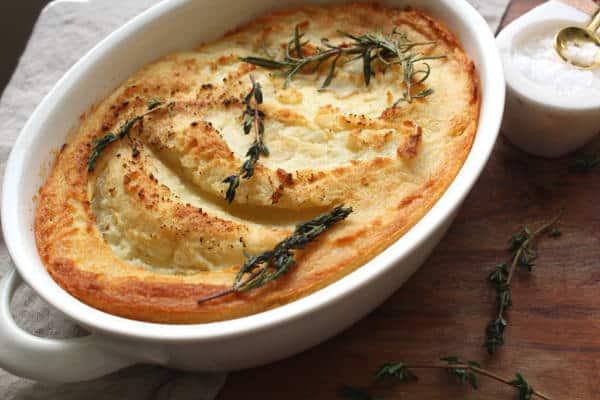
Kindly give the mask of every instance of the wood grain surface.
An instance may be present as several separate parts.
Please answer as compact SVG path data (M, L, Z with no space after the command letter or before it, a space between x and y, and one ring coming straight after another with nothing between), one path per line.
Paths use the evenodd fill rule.
M339 388L344 383L367 387L388 399L517 399L517 392L513 389L482 377L480 390L459 386L440 371L419 371L420 382L395 385L372 386L372 372L383 362L393 360L423 363L434 362L444 355L455 355L482 363L484 367L507 377L520 370L534 387L556 399L583 400L600 400L600 210L600 168L585 174L574 173L571 168L574 156L556 160L546 160L528 156L512 146L501 135L489 164L464 204L455 222L433 254L413 277L384 304L344 333L298 356L267 366L231 374L219 398L223 400L249 398L278 399L337 399ZM519 272L513 282L513 308L509 311L510 324L505 334L506 344L495 356L489 357L482 346L485 326L494 311L494 291L485 279L496 263L507 260L506 241L524 222L535 223L553 216L563 205L567 209L560 225L562 238L541 240L536 270L531 274ZM541 2L537 0L514 0L506 13L504 25ZM600 150L600 144L591 144L584 151Z

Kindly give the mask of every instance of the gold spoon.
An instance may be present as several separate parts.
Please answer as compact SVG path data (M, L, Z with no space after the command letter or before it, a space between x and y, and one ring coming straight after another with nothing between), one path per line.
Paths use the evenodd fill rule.
M558 54L562 59L578 68L585 69L592 69L600 67L600 38L596 32L600 27L600 9L598 9L586 27L570 26L562 29L556 34L554 46ZM573 47L580 47L587 43L591 43L596 46L596 55L591 59L582 59L578 57L574 57L569 53L569 49Z

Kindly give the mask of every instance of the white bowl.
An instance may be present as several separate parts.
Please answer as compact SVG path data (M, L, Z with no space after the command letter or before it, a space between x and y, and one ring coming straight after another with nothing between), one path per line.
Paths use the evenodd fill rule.
M591 94L584 94L580 96L568 96L560 95L550 88L530 80L513 64L511 55L515 46L530 35L543 32L558 32L561 28L572 25L584 25L589 21L590 16L559 1L549 1L537 7L508 25L497 37L497 43L500 50L507 83L507 97L502 132L516 146L531 154L544 157L559 157L574 151L591 140L600 133L600 98Z
M501 64L492 33L483 18L465 0L400 0L383 2L398 7L413 5L425 10L445 23L456 33L470 56L474 59L480 76L482 104L478 131L472 150L459 174L443 196L421 221L399 240L364 266L326 288L297 301L260 314L222 322L192 325L172 325L141 322L114 316L90 307L74 298L53 281L46 271L38 255L32 228L35 207L32 201L44 179L38 172L53 160L50 150L61 146L80 115L140 67L162 55L179 50L194 48L200 43L220 37L224 32L268 11L302 5L333 3L332 1L272 0L237 1L233 0L173 0L162 2L129 22L100 43L76 64L57 84L35 111L17 139L7 165L2 198L2 225L7 246L18 270L9 275L2 282L0 307L0 367L27 378L51 381L76 381L94 378L134 363L155 363L181 369L210 371L240 369L271 362L301 351L320 342L344 329L365 315L389 296L418 268L441 238L485 165L496 140L503 112L505 89ZM14 324L8 308L10 299L19 281L18 273L46 301L92 333L85 338L60 340L36 338L21 330Z

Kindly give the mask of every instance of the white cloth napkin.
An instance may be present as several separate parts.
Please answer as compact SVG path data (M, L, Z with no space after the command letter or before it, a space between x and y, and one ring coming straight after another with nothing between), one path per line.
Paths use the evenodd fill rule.
M68 68L100 40L127 20L157 2L157 0L56 0L48 5L40 15L28 44L15 72L0 100L0 177L3 177L6 160L15 138L38 103ZM45 384L19 378L0 370L0 400L147 400L209 400L216 396L226 379L226 374L207 374L178 372L155 366L135 366L94 381L75 384ZM85 334L79 328L45 303L28 286L23 286L16 293L12 306L17 323L26 330L39 336L54 337L69 337ZM509 0L470 0L482 13L495 32ZM4 275L12 267L3 239L0 242L0 275Z

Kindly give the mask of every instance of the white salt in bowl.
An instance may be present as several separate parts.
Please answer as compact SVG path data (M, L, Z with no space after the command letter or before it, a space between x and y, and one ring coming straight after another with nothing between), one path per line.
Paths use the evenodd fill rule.
M544 45L552 46L552 40L539 40L543 38L550 38L563 27L571 25L585 25L591 16L557 1L550 1L536 8L508 25L497 37L497 43L501 54L507 85L507 98L502 129L505 136L518 147L531 154L544 157L559 157L574 151L594 138L600 131L600 70L590 71L578 70L566 64L562 65L560 58L552 53L553 49L545 49Z

